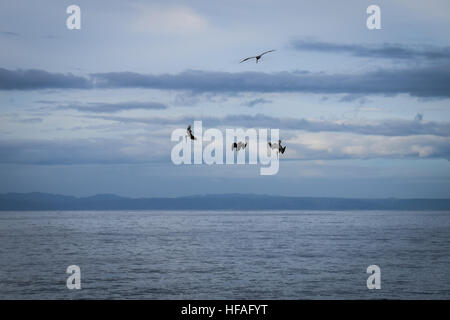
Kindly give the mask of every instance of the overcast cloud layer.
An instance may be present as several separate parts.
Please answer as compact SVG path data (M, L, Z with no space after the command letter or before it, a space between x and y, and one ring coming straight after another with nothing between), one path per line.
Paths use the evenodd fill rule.
M306 71L292 72L285 71L276 73L250 72L235 73L191 70L176 74L168 74L156 75L125 72L97 73L85 78L75 76L71 74L55 74L40 70L13 70L0 69L0 89L7 90L57 89L66 88L81 89L104 88L143 88L165 90L187 90L200 93L208 92L223 93L249 92L276 93L290 92L324 94L377 94L386 95L407 94L418 97L450 98L450 65L445 65L405 69L382 69L365 73L347 74L337 74L315 73Z

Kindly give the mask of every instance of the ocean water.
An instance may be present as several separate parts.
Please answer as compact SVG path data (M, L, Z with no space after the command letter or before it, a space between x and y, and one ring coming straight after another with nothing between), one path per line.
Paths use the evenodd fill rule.
M0 299L450 299L450 212L353 211L349 212L299 211L244 212L152 211L117 211L107 212L95 211L65 212L0 212ZM81 290L69 290L66 286L66 267L77 264L81 269ZM368 290L366 284L368 266L374 264L381 268L381 290Z

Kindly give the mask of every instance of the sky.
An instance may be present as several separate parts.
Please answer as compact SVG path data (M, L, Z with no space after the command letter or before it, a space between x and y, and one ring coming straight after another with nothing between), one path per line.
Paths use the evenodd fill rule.
M418 1L414 0L273 1L269 0L195 1L40 1L4 0L0 5L0 192L45 192L81 196L109 193L132 197L172 197L196 194L251 193L294 196L365 198L450 198L450 2L443 0ZM175 143L170 140L172 131L202 119L204 128L277 128L288 151L281 156L279 174L261 177L258 165L174 165L169 156ZM369 30L366 25L368 5L377 4L381 10L381 30ZM81 8L81 30L68 30L66 8L74 4ZM239 63L241 59L272 49L277 50L264 56L257 64L252 61Z

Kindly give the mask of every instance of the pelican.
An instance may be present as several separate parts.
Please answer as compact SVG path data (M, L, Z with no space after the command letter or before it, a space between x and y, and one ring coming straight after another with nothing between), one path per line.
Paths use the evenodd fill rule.
M285 150L286 150L286 146L282 147L281 142L281 140L278 140L278 143L274 143L268 142L269 147L272 149L276 150L277 154L277 159L279 155L279 153L284 154Z
M245 142L237 142L239 143L234 142L232 145L232 151L235 150L239 151L240 150L242 149L243 150L246 148L247 144L247 142L243 143Z
M197 140L197 138L193 135L191 127L191 125L188 125L187 129L187 133L185 137L186 141L187 141L188 136L191 140Z
M271 52L273 52L276 50L270 50L265 52L264 52L259 55L246 58L240 61L240 63L241 63L248 60L255 58L256 59L256 63L258 63L258 60L264 55Z

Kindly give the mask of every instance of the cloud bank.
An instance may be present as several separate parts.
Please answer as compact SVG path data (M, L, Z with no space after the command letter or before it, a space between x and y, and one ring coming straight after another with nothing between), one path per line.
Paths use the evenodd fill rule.
M278 92L329 94L364 94L387 95L408 94L412 96L419 97L450 98L450 64L447 65L421 67L405 69L380 69L363 73L351 74L330 74L319 72L286 72L267 73L261 72L240 72L236 73L192 70L186 71L176 74L143 74L132 72L95 73L85 78L69 74L51 73L40 70L14 70L0 69L0 90L24 90L54 88L62 89L67 88L87 89L96 88L142 88L164 90L183 90L198 93L229 93L252 92L267 93Z
M108 139L93 138L85 140L75 139L64 139L42 140L33 139L8 141L0 140L0 163L51 165L98 164L127 164L161 162L170 163L170 151L175 143L169 143L162 135L142 135L135 137ZM349 133L313 132L301 132L283 140L288 149L281 160L329 160L386 158L391 159L412 158L445 159L450 160L450 137L443 137L427 135L401 136L390 137L373 135L368 136Z
M65 74L61 73L51 73L46 71L34 69L22 70L21 69L15 70L11 70L0 68L0 90L26 90L49 89L85 89L92 88L92 81L87 78L81 77L68 73Z
M242 103L241 105L249 107L253 107L260 104L264 104L273 103L271 102L273 101L262 98L258 98Z
M390 119L364 122L312 120L307 119L283 118L278 118L262 114L258 114L253 116L241 114L239 115L229 115L222 117L217 117L207 116L202 118L204 127L231 127L254 128L279 128L282 130L298 130L312 132L344 132L365 135L392 136L431 135L445 137L450 137L450 122L425 121L417 118L410 120ZM167 117L138 117L100 116L90 116L93 118L126 123L142 123L151 125L176 126L184 127L188 123L193 123L197 118L193 116Z
M366 44L344 44L306 40L295 40L291 42L291 47L300 51L308 51L328 53L343 53L358 57L382 58L387 59L420 59L433 60L450 59L450 46L442 47L418 45L414 46L391 43L386 43L374 45Z
M160 110L167 109L167 105L162 103L154 102L143 102L129 101L131 102L109 103L100 103L78 104L70 104L61 106L58 108L69 109L73 109L81 112L104 113L114 113L122 111L133 110Z

